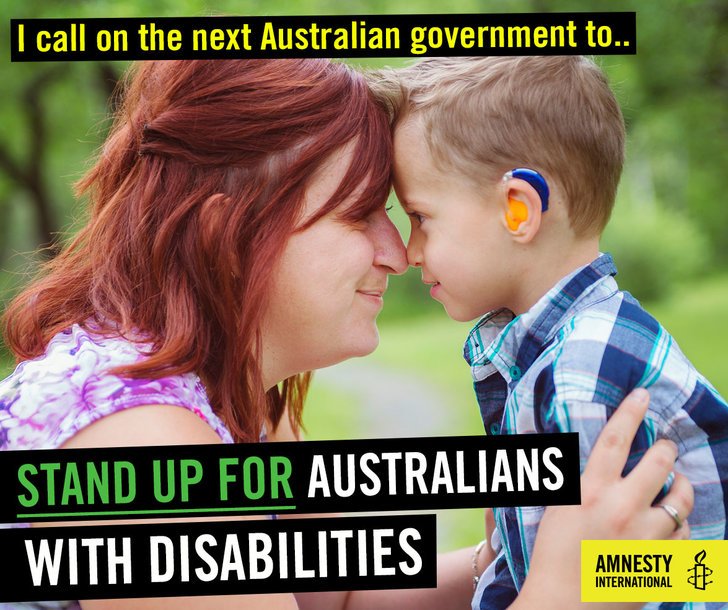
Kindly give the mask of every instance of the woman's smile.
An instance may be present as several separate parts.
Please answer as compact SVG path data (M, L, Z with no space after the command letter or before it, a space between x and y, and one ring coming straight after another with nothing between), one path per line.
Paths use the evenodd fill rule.
M385 286L380 288L366 288L357 290L357 293L363 297L368 301L380 308L383 306L383 296L387 288L385 284Z

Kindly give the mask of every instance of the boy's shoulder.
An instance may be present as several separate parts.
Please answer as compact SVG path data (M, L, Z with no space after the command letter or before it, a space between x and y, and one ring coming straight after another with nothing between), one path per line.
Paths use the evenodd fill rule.
M604 348L600 360L616 357L632 357L645 361L649 359L657 341L673 339L663 326L649 313L640 304L630 293L618 290L603 299L589 303L573 312L555 330L554 340L561 343L571 350L579 349L584 344L592 344Z
M655 430L674 441L685 451L705 443L706 438L724 438L728 423L728 404L683 354L673 337L628 293L616 291L609 297L573 313L555 332L552 342L548 344L534 364L530 383L532 403L535 408L536 429L544 431L580 431L595 440L606 418L610 416L629 392L637 387L647 387L650 393L649 427L653 432L641 431L652 438Z
M554 378L554 391L563 399L585 399L616 407L627 393L636 387L663 386L678 394L689 393L701 381L701 377L665 328L627 292L617 291L605 298L576 311L556 329L552 341L542 355L546 360Z

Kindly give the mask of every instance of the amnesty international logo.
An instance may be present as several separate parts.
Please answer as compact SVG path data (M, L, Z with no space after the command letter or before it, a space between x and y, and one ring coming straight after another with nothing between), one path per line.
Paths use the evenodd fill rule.
M707 556L707 552L705 550L701 550L698 554L695 555L695 565L687 571L692 573L687 579L690 584L697 589L705 590L708 585L714 582L706 579L713 574L713 570L706 566L703 562Z
M677 602L683 607L690 602L720 602L728 610L728 540L583 540L581 548L581 596L583 602Z

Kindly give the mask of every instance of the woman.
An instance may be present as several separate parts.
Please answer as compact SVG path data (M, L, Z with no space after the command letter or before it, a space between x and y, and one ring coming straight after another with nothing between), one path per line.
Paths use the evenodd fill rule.
M11 305L5 316L7 341L22 364L0 387L4 448L84 447L257 441L266 432L286 439L296 436L310 371L371 352L379 342L375 323L389 275L406 270L405 249L383 206L390 187L391 144L386 113L372 101L362 77L343 65L322 60L154 62L135 67L121 112L96 164L79 186L92 200L91 218L75 239ZM549 591L554 563L570 561L576 547L556 548L568 522L572 541L586 534L668 536L670 517L648 505L668 473L672 449L659 444L638 473L624 480L607 466L624 459L627 435L617 427L586 475L585 491L597 480L640 500L631 506L620 503L619 526L605 513L618 507L585 492L585 507L553 510L540 546L541 558L516 606L565 602L563 591ZM471 549L443 558L438 591L369 592L293 595L184 599L183 608L307 608L466 607L471 589ZM84 609L162 607L169 600L83 601ZM667 499L684 517L690 509L690 487L680 478ZM578 600L578 583L572 584L567 601ZM484 552L476 569L485 568Z

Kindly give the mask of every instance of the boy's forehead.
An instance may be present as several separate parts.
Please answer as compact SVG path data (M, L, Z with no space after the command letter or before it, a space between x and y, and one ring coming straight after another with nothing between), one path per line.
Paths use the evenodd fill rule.
M410 115L395 127L394 140L393 186L400 202L405 208L416 207L428 207L456 193L460 196L486 201L497 195L501 183L485 184L476 181L456 167L449 169L443 168L435 159L432 154L425 122L419 115Z
M425 143L424 122L423 115L419 114L408 114L399 120L395 126L394 133L395 142L398 140L421 140Z
M425 137L424 128L421 120L416 117L408 117L397 125L394 132L394 181L406 179L413 174L430 173L435 169L433 161L430 155L429 146Z

